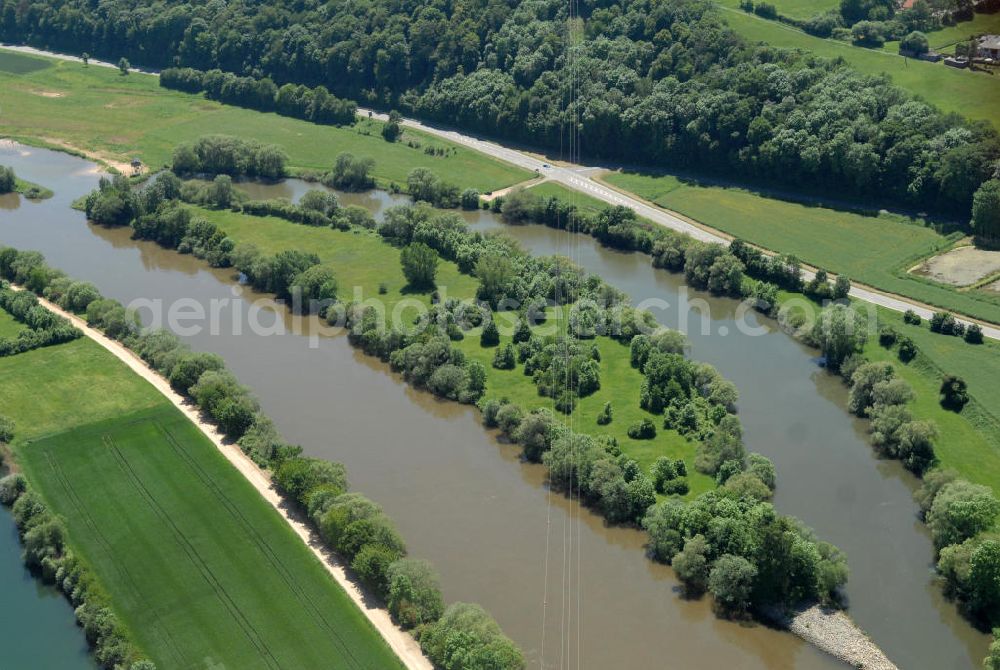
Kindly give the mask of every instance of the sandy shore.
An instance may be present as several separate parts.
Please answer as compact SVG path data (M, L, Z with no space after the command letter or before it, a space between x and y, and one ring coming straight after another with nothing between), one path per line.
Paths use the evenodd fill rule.
M40 297L39 302L48 309L66 318L86 336L110 352L158 390L191 420L212 442L233 466L237 468L293 529L362 612L408 669L413 670L433 670L433 666L423 654L415 639L394 624L387 610L373 606L361 587L349 578L341 561L326 548L318 536L302 521L289 513L283 499L273 487L268 473L257 466L236 445L226 444L221 433L212 425L202 420L198 409L173 390L165 379L153 371L132 351L87 325L86 321ZM15 290L21 289L12 285Z

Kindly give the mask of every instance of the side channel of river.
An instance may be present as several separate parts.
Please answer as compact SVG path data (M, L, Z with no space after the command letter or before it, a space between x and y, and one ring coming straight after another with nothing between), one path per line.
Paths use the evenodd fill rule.
M246 323L248 291L222 313L221 334L198 333L187 337L194 348L221 353L235 373L254 389L284 434L313 454L345 462L355 487L380 502L397 522L415 555L428 558L440 569L447 599L480 601L527 651L532 667L637 668L641 667L814 669L840 665L785 633L716 620L706 602L680 599L670 569L650 563L642 554L642 533L610 527L575 504L546 492L541 468L520 463L514 448L498 443L483 430L474 411L410 390L379 364L352 349L343 337L320 338L315 349L302 334L233 336L233 321ZM748 447L774 458L778 471L777 507L799 517L849 554L851 613L902 668L974 668L985 651L985 638L961 620L932 583L932 551L909 496L914 483L898 466L874 459L861 425L845 414L843 386L816 368L811 354L763 319L748 317L768 333L750 338L735 329L735 302L692 294L710 306L709 335L689 331L695 358L711 362L739 386ZM106 294L121 300L193 298L203 304L234 297L232 272L211 270L194 258L129 239L129 231L93 227L67 205L94 186L98 174L89 162L51 152L15 146L0 150L0 163L13 165L18 175L56 190L56 198L39 204L0 199L0 243L41 250L53 265L95 283ZM602 250L589 239L533 226L505 229L535 253L566 253L629 293L636 302L655 295L672 305L657 316L673 327L691 310L678 277L650 269L648 257ZM291 180L282 184L254 186L254 197L298 197L309 185ZM394 198L378 193L341 198L379 212ZM501 225L486 213L472 213L469 221L480 230ZM289 321L286 313L273 312L274 323Z

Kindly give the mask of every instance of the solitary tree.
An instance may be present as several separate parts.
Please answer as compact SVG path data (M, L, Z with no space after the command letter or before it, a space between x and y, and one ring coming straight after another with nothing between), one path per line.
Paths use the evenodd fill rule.
M401 254L401 261L403 272L411 287L418 288L430 288L434 287L438 258L437 253L427 245L418 242L405 247Z
M120 72L123 76L129 74L129 70L131 66L129 61L123 57L118 61L118 67Z
M973 197L971 225L976 237L983 242L989 244L995 244L1000 243L1000 179L990 179L982 184Z
M87 52L83 52L81 59L85 67L89 67L89 55Z

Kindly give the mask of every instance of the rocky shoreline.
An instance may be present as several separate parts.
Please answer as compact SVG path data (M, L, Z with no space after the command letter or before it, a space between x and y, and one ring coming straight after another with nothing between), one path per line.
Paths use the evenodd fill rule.
M842 610L826 608L816 605L788 613L773 611L767 613L768 618L820 649L851 666L860 670L900 670L853 620Z

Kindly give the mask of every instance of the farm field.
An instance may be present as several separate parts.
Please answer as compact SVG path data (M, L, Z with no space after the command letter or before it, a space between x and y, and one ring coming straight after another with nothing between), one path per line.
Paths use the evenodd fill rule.
M951 246L961 238L959 234L941 235L917 220L889 214L870 216L770 198L743 189L692 185L670 175L658 176L635 173L609 173L603 179L610 184L709 226L776 252L793 254L803 261L835 273L846 273L852 280L936 306L992 322L1000 322L1000 294L986 290L959 291L907 274L907 270L921 260Z
M272 217L254 217L231 212L199 208L199 215L211 220L238 243L248 242L269 253L294 249L317 253L336 273L341 297L351 297L359 286L363 297L384 300L388 314L404 298L419 300L427 304L429 294L408 293L399 260L399 250L385 242L375 233L348 232L300 225ZM645 472L660 455L683 459L687 462L692 496L714 487L714 480L693 470L695 445L674 432L660 429L653 440L633 440L626 435L629 425L649 416L659 427L663 419L652 415L639 408L639 393L642 377L629 363L629 348L609 338L599 337L594 340L601 351L601 389L581 401L567 422L575 428L593 434L609 434L617 438L623 451L639 462ZM488 371L487 397L506 398L528 409L554 406L551 399L540 396L531 378L523 374L523 364L510 371L493 369L492 362L496 348L483 348L479 342L479 329L473 329L457 345L471 358L481 361ZM438 265L437 286L450 297L464 300L474 298L478 284L474 278L460 273L454 263L442 260ZM597 415L608 400L613 404L614 419L609 426L597 426ZM382 295L377 294L379 283L385 283L387 291ZM501 345L511 340L501 337Z
M221 667L259 668L324 666L334 662L349 668L388 668L400 666L379 636L290 528L196 428L162 396L93 341L83 340L0 359L0 412L14 419L20 429L13 448L20 466L53 509L66 520L71 544L94 570L117 612L139 645L162 668Z
M329 170L337 153L348 152L375 159L374 175L383 183L403 183L413 166L429 167L445 180L484 191L495 190L530 178L532 173L421 132L407 129L402 142L388 143L381 138L381 123L366 119L350 128L322 126L286 117L223 105L198 96L160 88L156 76L133 73L125 77L115 70L0 51L0 86L4 91L4 106L0 121L0 135L55 148L72 148L108 162L127 162L133 155L154 168L168 163L176 145L210 133L238 135L281 146L289 155L291 169L316 171ZM423 151L430 146L453 150L444 156L430 156ZM409 147L404 141L413 140L421 146ZM45 65L18 65L21 61Z
M1000 84L994 76L949 68L940 63L931 63L901 58L898 54L856 47L849 43L815 37L790 26L751 15L738 8L738 0L726 0L721 6L723 18L737 31L749 40L766 42L775 46L802 49L821 57L834 58L842 57L848 64L867 74L889 74L896 85L908 90L945 111L959 113L971 119L987 120L997 126L1000 122L996 110L1000 104Z

